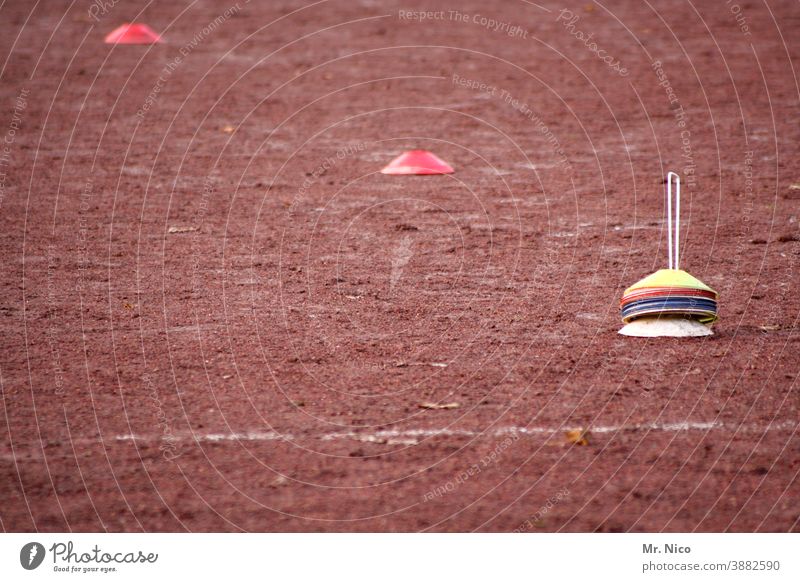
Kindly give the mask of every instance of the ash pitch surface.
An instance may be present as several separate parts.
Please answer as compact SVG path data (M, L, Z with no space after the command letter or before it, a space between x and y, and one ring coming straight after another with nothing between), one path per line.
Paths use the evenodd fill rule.
M788 531L798 530L798 243L798 109L796 3L747 4L735 15L725 4L643 3L459 2L459 17L418 22L399 13L428 7L390 2L250 3L116 4L94 22L83 5L65 8L15 1L0 7L3 115L2 270L0 460L0 524L5 531ZM661 179L669 168L684 176L683 266L721 293L721 316L713 337L690 340L641 340L619 336L618 301L623 289L666 262ZM391 177L377 173L394 155L411 148L428 148L456 167L453 176ZM125 21L146 21L168 41L152 47L105 46L103 34ZM565 431L589 429L587 446L572 444ZM624 65L626 77L601 60L601 53ZM482 18L509 24L494 30Z

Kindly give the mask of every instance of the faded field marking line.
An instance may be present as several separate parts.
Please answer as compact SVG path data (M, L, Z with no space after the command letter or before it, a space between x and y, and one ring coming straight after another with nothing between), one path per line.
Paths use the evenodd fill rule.
M462 437L471 438L485 436L497 438L513 435L549 435L554 436L570 430L587 430L592 433L601 434L642 431L663 432L668 433L672 432L722 430L736 431L746 433L762 433L768 431L795 431L800 425L797 421L785 421L766 424L753 424L745 425L721 422L685 422L650 423L627 425L543 427L524 427L512 426L486 431L459 429L394 429L374 431L349 431L325 433L314 435L297 435L275 431L261 431L222 433L202 433L174 435L169 439L178 441L215 442L224 442L291 441L304 438L318 439L324 441L350 440L397 444L415 444L418 439L444 437ZM157 436L122 434L115 437L115 441L157 442L164 439Z
M784 421L756 424L738 424L734 422L700 422L682 421L675 422L616 425L545 427L527 427L511 426L485 431L462 429L391 429L375 431L348 431L312 434L297 434L274 431L258 431L219 433L183 433L164 436L157 434L119 434L103 442L132 442L146 444L158 444L166 441L188 443L262 442L277 441L295 442L301 440L337 441L346 440L387 445L400 445L411 446L419 444L422 439L449 437L472 438L484 437L503 438L510 436L535 436L560 437L564 432L572 430L584 430L596 434L609 434L640 431L645 432L672 433L680 432L725 431L749 434L760 434L777 431L793 432L800 428L800 421ZM10 451L0 446L0 461L37 461L43 458L42 451L37 448L13 455ZM72 446L88 446L100 443L102 439L78 438L71 441ZM62 453L48 451L47 456L60 457ZM25 443L36 448L37 442ZM24 446L17 442L16 447Z

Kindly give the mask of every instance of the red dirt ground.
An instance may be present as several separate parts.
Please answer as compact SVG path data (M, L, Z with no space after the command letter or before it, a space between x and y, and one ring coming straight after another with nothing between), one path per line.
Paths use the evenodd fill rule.
M800 530L800 443L798 436L800 189L797 58L800 10L796 1L555 3L462 1L451 5L410 1L163 2L33 3L16 0L0 5L2 296L0 452L0 526L7 531L722 531ZM711 339L640 340L619 336L618 302L624 288L666 263L662 178L670 168L684 176L683 266L721 293L721 318ZM429 148L457 169L452 176L401 177L377 173L394 155L411 148ZM167 41L154 47L104 45L105 33L127 21L147 22ZM565 430L589 428L588 446L571 445ZM420 9L445 12L421 23L406 12ZM424 402L460 406L425 410Z

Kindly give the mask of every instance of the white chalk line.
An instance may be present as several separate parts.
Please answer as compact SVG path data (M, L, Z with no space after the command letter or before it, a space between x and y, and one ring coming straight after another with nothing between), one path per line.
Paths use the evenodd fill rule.
M671 433L681 432L726 431L730 433L759 434L778 431L792 433L800 427L800 421L779 421L757 424L745 424L733 422L696 422L682 421L675 422L616 425L545 427L527 427L511 426L482 431L463 429L431 429L423 428L333 432L317 434L307 433L297 435L289 432L266 431L194 433L186 432L166 436L159 434L120 434L108 439L77 438L72 440L71 446L86 446L127 442L156 445L166 442L173 446L177 443L192 443L268 442L283 441L289 443L312 440L327 441L349 441L390 445L413 446L424 440L440 438L495 438L545 436L564 442L564 433L573 430L587 430L591 434L608 434L642 432ZM41 446L31 442L23 444L15 443L17 455L12 455L10 449L2 450L8 443L0 443L0 460L37 461L42 458ZM47 453L47 457L64 457L63 453L54 450Z
M479 437L502 438L509 436L526 436L545 435L556 436L572 430L587 430L591 433L602 434L642 431L671 433L676 432L724 430L745 433L763 433L769 431L795 431L799 425L797 421L784 421L765 424L741 424L726 422L685 422L651 423L620 425L580 426L555 428L551 427L527 427L509 426L486 431L459 429L389 429L370 432L364 431L350 431L323 433L316 435L297 435L275 431L264 431L217 433L184 433L167 437L128 434L116 435L115 441L156 442L163 440L215 443L220 442L294 441L306 439L314 439L324 441L350 440L386 444L398 444L413 445L424 439L451 437L474 438Z

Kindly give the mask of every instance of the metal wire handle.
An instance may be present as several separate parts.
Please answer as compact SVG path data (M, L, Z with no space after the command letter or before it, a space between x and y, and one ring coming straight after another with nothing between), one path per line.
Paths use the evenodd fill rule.
M667 195L668 249L668 263L669 269L679 270L680 255L679 251L680 237L680 176L676 173L671 171L667 173ZM674 239L674 252L673 249L673 235L672 194L672 190L673 176L675 180L675 215L674 220L675 224Z

